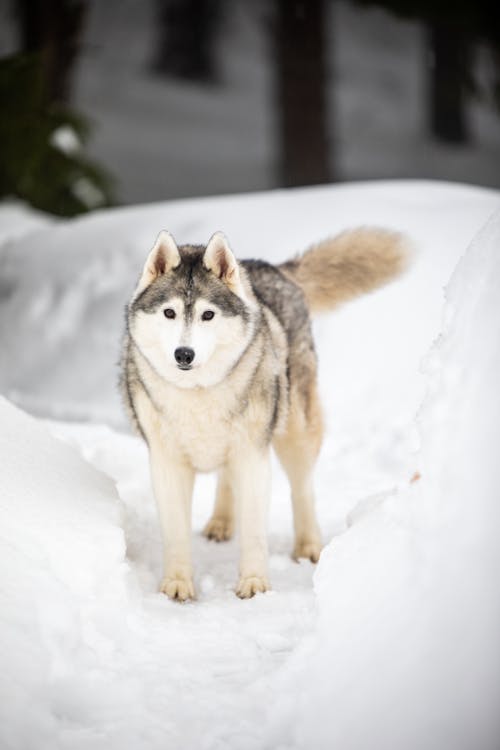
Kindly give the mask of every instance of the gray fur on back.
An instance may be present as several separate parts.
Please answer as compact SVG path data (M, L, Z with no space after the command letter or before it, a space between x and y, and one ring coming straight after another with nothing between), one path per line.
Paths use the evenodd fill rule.
M286 334L290 346L299 338L306 336L311 337L309 311L302 291L299 286L290 280L276 267L262 260L245 260L240 262L247 272L255 294L260 303L266 305L278 319Z
M241 262L249 277L255 294L261 304L267 306L279 321L285 332L288 343L287 377L288 389L295 387L300 395L307 413L311 377L315 377L317 361L311 327L311 320L305 297L300 287L288 278L276 267L264 261L258 260L245 260Z

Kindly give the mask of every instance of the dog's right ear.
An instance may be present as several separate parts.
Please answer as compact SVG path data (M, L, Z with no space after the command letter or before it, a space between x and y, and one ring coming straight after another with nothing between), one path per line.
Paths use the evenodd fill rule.
M177 267L181 261L180 255L174 239L170 233L165 231L161 231L145 263L142 274L135 292L134 297L136 297L158 277Z

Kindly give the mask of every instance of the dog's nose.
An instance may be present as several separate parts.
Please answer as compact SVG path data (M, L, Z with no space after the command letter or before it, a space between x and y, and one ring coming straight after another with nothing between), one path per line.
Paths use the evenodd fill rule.
M186 366L191 364L195 358L195 354L194 350L188 347L180 347L175 350L174 355L177 363L181 366Z

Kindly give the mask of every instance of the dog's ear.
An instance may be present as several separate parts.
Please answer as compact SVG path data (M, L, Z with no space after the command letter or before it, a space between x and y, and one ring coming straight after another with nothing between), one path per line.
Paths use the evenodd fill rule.
M174 239L170 233L165 231L161 231L157 238L155 243L147 258L144 268L135 293L135 297L154 281L158 277L177 267L181 261L180 255Z
M238 294L241 294L241 284L238 264L229 246L226 238L222 232L216 232L209 241L203 257L203 265L226 284L231 290Z

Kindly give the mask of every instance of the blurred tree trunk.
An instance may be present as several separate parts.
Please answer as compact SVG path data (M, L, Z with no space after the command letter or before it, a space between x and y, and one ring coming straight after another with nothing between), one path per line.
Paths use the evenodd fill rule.
M470 62L470 53L469 44L464 33L450 26L439 24L430 25L429 37L432 59L430 82L430 125L432 134L444 141L459 143L465 143L468 139L468 131L466 117L467 79Z
M324 40L325 8L324 0L277 0L276 58L277 68L277 98L280 136L279 140L280 154L280 183L289 186L324 183L331 180L327 123L325 48Z
M212 81L216 79L216 68L214 54L214 44L219 16L220 4L219 0L156 0L156 14L158 26L158 43L155 58L153 62L153 69L160 73L196 81Z
M19 20L21 49L26 53L39 53L44 73L47 101L66 105L70 100L75 64L80 51L85 20L88 7L88 0L16 0L14 5Z

